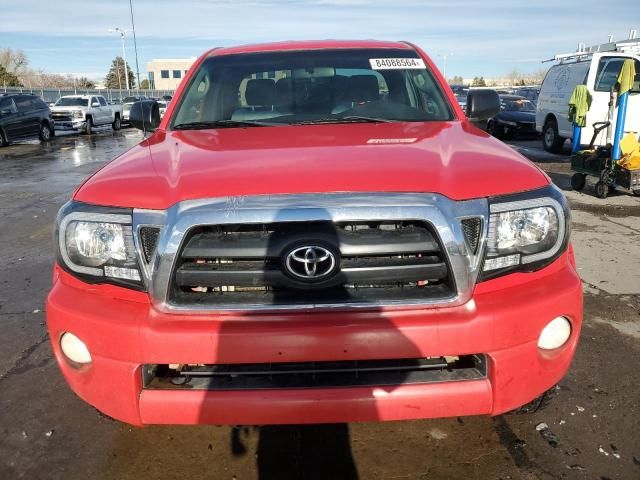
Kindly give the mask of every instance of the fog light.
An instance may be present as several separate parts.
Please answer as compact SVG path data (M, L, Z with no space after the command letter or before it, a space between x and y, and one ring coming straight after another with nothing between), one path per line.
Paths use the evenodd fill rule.
M568 319L565 317L560 316L548 323L542 331L539 338L538 347L542 349L549 350L557 349L566 343L571 334L571 325Z
M74 363L83 364L87 364L92 361L91 356L85 344L77 337L71 333L65 331L60 340L60 347L65 356Z

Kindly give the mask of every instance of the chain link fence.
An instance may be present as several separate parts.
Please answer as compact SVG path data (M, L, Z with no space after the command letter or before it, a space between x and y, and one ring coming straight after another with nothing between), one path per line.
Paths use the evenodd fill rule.
M148 97L160 98L164 95L173 95L174 90L140 90L132 89L128 90L110 89L92 89L70 88L59 89L51 88L45 88L35 89L16 87L1 87L0 92L7 93L31 93L39 96L47 103L52 103L58 100L61 96L70 95L90 95L92 94L104 96L109 103L121 103L122 99L128 96L136 96L140 95Z

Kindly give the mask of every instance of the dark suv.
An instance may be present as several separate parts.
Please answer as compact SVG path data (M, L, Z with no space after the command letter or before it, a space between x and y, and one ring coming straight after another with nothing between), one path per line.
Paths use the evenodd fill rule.
M49 141L54 134L54 123L48 106L37 96L30 94L5 94L0 97L0 146L4 146L12 141L37 137L42 141Z

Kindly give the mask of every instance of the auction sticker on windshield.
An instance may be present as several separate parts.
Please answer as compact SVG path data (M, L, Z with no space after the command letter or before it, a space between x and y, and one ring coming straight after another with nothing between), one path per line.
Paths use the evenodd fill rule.
M378 59L370 59L371 68L374 70L403 69L425 69L426 67L423 60L419 58L380 58Z

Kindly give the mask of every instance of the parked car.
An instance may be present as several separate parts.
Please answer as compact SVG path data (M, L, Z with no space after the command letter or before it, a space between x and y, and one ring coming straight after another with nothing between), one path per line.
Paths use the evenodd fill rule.
M122 108L118 105L109 105L104 97L100 95L70 95L68 96L62 96L51 109L52 115L56 122L56 128L60 130L73 131L81 131L90 135L94 127L109 125L115 130L121 129L122 113Z
M147 96L129 96L123 98L122 103L122 118L124 123L129 123L129 115L132 105L136 102L140 101L147 100Z
M159 108L160 118L163 118L166 111L168 107L169 101L165 100L159 100L157 101Z
M511 138L520 135L537 135L535 127L536 109L533 103L523 97L515 95L500 95L500 112L487 122L487 130L494 136L498 138Z
M172 95L163 95L162 98L162 100L169 101L173 99Z
M593 123L607 121L609 107L610 93L616 82L624 60L630 58L635 60L636 80L627 104L625 131L632 132L640 132L640 65L640 56L637 52L640 47L640 39L635 39L590 47L591 53L560 55L556 57L558 63L550 68L543 81L537 103L536 126L537 131L542 133L543 148L551 152L560 152L566 139L573 139L573 127L568 120L568 102L576 85L585 83L593 99L587 116L587 125L581 130L581 144L588 144L594 135ZM607 138L607 130L603 129L596 137L594 145L605 145L613 140ZM615 131L617 107L611 118L611 132Z
M172 113L160 120L158 102L142 101L132 105L129 120L150 135L82 183L56 217L54 284L46 302L47 325L55 358L72 390L107 415L132 424L246 424L323 423L500 414L540 400L566 374L577 345L582 319L582 289L569 239L569 208L563 193L534 164L470 123L492 117L499 109L498 95L490 89L469 91L466 116L435 66L421 49L407 43L366 40L289 42L214 49L202 55L188 72Z
M534 106L536 105L540 90L540 87L521 87L514 90L514 95L520 96L525 98L531 102Z
M51 115L50 109L38 96L30 94L1 94L0 99L0 148L14 141L33 138L38 138L44 142L49 141L54 134L55 123Z

